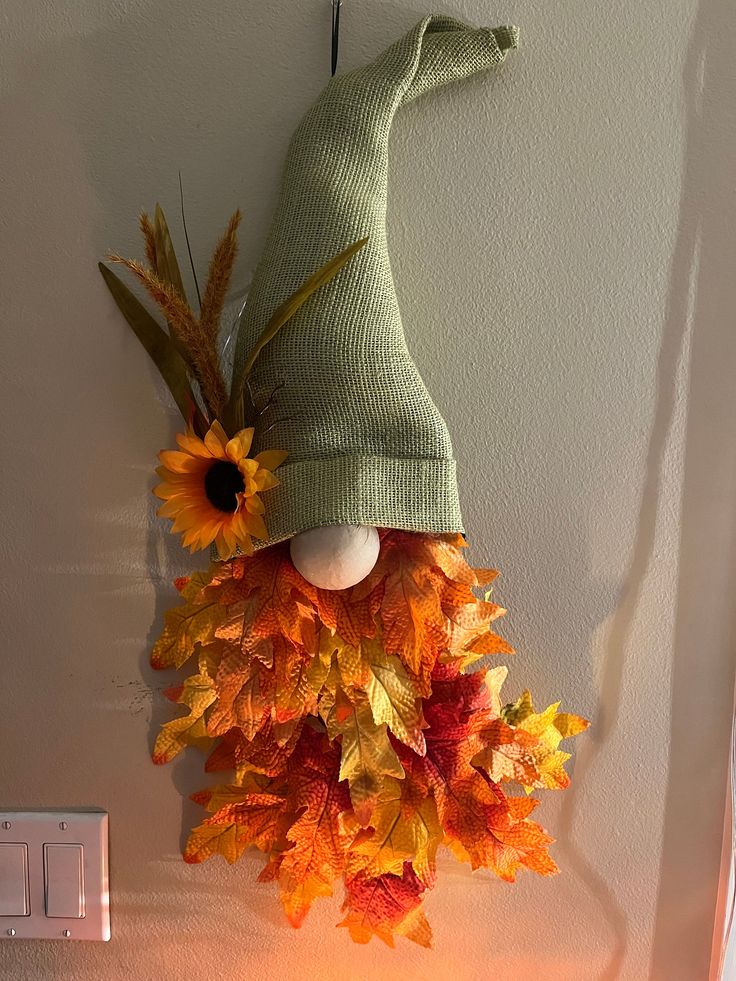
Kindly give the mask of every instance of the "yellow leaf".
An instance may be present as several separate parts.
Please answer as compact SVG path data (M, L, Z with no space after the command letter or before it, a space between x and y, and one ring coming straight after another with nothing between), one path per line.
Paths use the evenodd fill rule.
M558 750L560 740L582 733L589 725L588 721L578 716L557 711L560 703L554 703L540 713L535 712L530 693L526 690L516 702L504 707L501 714L503 721L534 738L537 744L532 752L538 776L536 780L527 782L521 781L528 793L533 787L544 787L548 789L565 789L569 784L569 777L564 769L564 764L571 755Z
M558 713L555 718L554 723L555 728L559 731L563 739L575 736L586 730L589 726L589 722L581 717L568 713Z
M187 716L169 722L162 726L155 743L152 758L153 762L158 765L170 762L180 752L187 746L194 746L205 750L210 743L204 719Z
M199 804L211 813L215 813L224 807L245 801L251 794L260 792L267 783L268 779L259 774L248 773L242 783L234 784L221 784L190 795L190 799Z
M155 743L152 758L154 763L159 764L170 762L183 748L191 745L206 749L210 742L203 716L208 707L215 701L216 697L212 679L207 674L197 674L186 679L177 701L190 709L189 714L171 721L162 726Z
M190 864L202 862L216 854L222 855L229 864L234 864L246 848L248 843L238 840L238 826L234 821L223 824L203 824L193 829L187 842L183 856L185 861Z
M381 791L385 775L403 779L404 770L388 738L386 724L377 725L374 721L370 705L366 696L361 693L354 693L354 702L339 688L336 697L326 691L320 703L320 714L325 722L330 739L341 739L341 765L339 779L349 781L352 804L360 822L363 826L368 823L375 798Z
M362 646L367 653L370 670L366 691L376 725L386 724L394 736L410 747L422 757L426 751L425 740L422 731L423 716L415 685L408 675L401 661L395 656L387 656L380 641L368 642L364 640Z
M370 669L369 658L365 656L370 647L363 642L356 646L346 643L337 633L332 639L332 645L337 657L337 663L339 670L339 677L344 688L354 687L359 688L364 688L370 676Z
M485 684L489 692L491 700L490 707L490 712L493 717L498 717L501 713L501 707L500 692L504 682L508 674L508 668L505 666L499 666L487 671L484 678Z
M312 659L307 672L307 680L313 692L318 695L326 681L331 667L335 646L333 642L338 639L330 634L329 630L323 628L320 633L318 652Z
M403 781L387 778L376 802L371 820L372 834L368 838L363 837L351 847L347 860L347 874L349 879L359 872L364 872L370 879L386 873L401 875L405 862L411 862L416 873L423 882L428 885L433 882L437 849L443 838L443 832L438 818L436 804L431 795L417 802L416 808L407 808L402 800Z
M166 611L163 632L154 646L151 656L151 665L157 669L173 667L179 668L194 654L197 644L205 644L215 640L215 630L223 620L226 612L225 607L215 600L201 596L203 588L210 582L211 577L210 573L196 573L191 579L182 592L183 604Z

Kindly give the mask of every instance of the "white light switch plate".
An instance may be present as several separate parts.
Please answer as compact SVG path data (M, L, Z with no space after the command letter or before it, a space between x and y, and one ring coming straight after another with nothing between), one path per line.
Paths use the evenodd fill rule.
M36 811L0 811L0 853L6 845L27 845L26 880L28 915L0 915L0 938L11 941L25 939L110 940L108 858L108 814L100 810L61 811L40 810ZM0 909L24 908L21 896L18 900L16 880L23 863L17 859L18 848L6 851L7 861L0 863L0 874L6 877L0 883ZM49 849L44 846L78 846L82 848ZM53 874L47 882L46 869ZM72 910L76 915L63 915Z

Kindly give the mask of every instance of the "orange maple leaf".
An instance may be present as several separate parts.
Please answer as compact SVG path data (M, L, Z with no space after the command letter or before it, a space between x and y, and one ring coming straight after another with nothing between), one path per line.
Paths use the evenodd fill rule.
M461 859L511 881L521 867L547 876L557 870L548 852L552 837L529 817L537 803L531 796L509 797L500 784L515 781L528 793L533 787L562 788L569 782L558 742L583 730L587 722L558 710L556 704L537 714L528 693L505 707L499 695L506 667L468 675L467 668L483 656L513 651L488 625L506 611L478 593L496 578L495 569L472 569L464 559L462 537L382 530L379 560L367 579L347 591L322 591L308 584L291 564L287 542L213 567L209 572L178 582L183 604L168 614L152 660L158 666L177 666L196 653L199 671L166 693L190 713L163 726L155 747L158 759L168 759L185 746L215 744L205 770L235 770L229 781L193 796L211 815L192 831L185 850L186 861L199 863L217 853L232 863L251 845L268 855L259 881L278 881L281 901L293 925L300 925L315 897L331 894L335 880L344 878L347 886L344 925L358 943L377 936L390 945L401 935L428 947L432 936L421 909L422 894L435 883L435 854L442 841Z
M282 854L278 867L278 876L281 902L290 921L295 926L300 926L315 897L331 895L333 882L342 875L347 850L355 834L355 827L347 818L351 809L346 783L339 781L339 753L325 738L307 727L290 761L289 797L292 811L301 814L285 833L291 848Z
M271 720L267 719L262 727L250 741L238 727L228 730L208 758L205 767L206 772L213 772L231 769L239 769L274 776L282 772L299 737L302 720L295 726L284 743L279 743Z
M431 948L432 932L420 907L425 887L407 862L402 875L385 874L373 879L360 874L348 882L343 911L348 913L339 925L348 929L353 941L363 944L368 942L375 935L390 947L394 947L394 935L404 936L422 946Z
M247 847L254 846L263 851L268 851L279 837L279 821L287 805L283 796L269 793L249 793L237 802L225 805L191 832L183 854L185 861L189 863L199 863L217 854L222 854L231 865Z

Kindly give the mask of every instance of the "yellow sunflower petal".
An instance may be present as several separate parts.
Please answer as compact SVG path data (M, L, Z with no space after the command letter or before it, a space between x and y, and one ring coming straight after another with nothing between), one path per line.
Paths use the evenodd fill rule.
M261 516L247 510L241 512L245 526L250 534L259 539L264 541L268 539L268 531L264 522Z
M194 506L179 511L173 521L172 531L177 532L201 529L205 528L207 524L213 520L212 515L205 512L199 507Z
M221 531L215 539L215 545L220 559L225 561L232 557L233 549L229 547Z
M203 483L203 479L209 465L205 465L198 471L187 473L175 473L163 467L157 468L157 472L163 481L177 487L186 487L190 488L192 492L199 493Z
M182 541L185 547L191 547L192 551L205 548L213 542L218 534L220 529L220 524L218 520L214 520L208 522L200 523L184 532L182 536Z
M210 460L211 455L204 442L198 437L191 433L180 434L176 436L177 443L181 449L195 457Z
M257 494L252 494L250 495L243 495L243 502L245 507L249 512L261 515L265 514L265 506Z
M190 495L194 492L184 484L173 483L169 481L165 481L153 488L153 492L156 496L165 500L183 495L186 496Z
M241 552L247 555L252 555L254 551L252 540L249 534L247 532L238 536L238 546Z
M176 515L192 505L190 499L187 495L177 495L166 498L164 503L158 508L157 514L162 517L169 518L174 518Z
M202 469L203 465L203 461L187 453L174 450L164 450L159 453L159 458L162 464L171 472L177 474L185 474L195 472Z
M211 455L217 459L223 460L227 459L225 450L228 443L228 438L219 421L214 421L204 438L204 442Z
M279 479L267 470L259 469L254 478L254 481L257 491L264 491L279 485Z
M241 515L237 514L234 518L231 527L235 540L235 545L243 552L247 554L252 554L253 548L250 534L244 524Z
M259 453L254 457L255 461L263 468L267 470L272 471L282 464L287 457L289 453L279 450L267 450Z
M254 432L254 427L241 430L231 439L227 443L225 450L227 456L230 461L237 464L248 455L252 443Z

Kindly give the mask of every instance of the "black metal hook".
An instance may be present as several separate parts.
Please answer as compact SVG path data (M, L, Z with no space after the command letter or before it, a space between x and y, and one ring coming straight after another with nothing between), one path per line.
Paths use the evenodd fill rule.
M331 0L332 13L331 22L332 27L331 32L331 73L333 77L336 71L338 58L339 32L339 28L341 0Z

